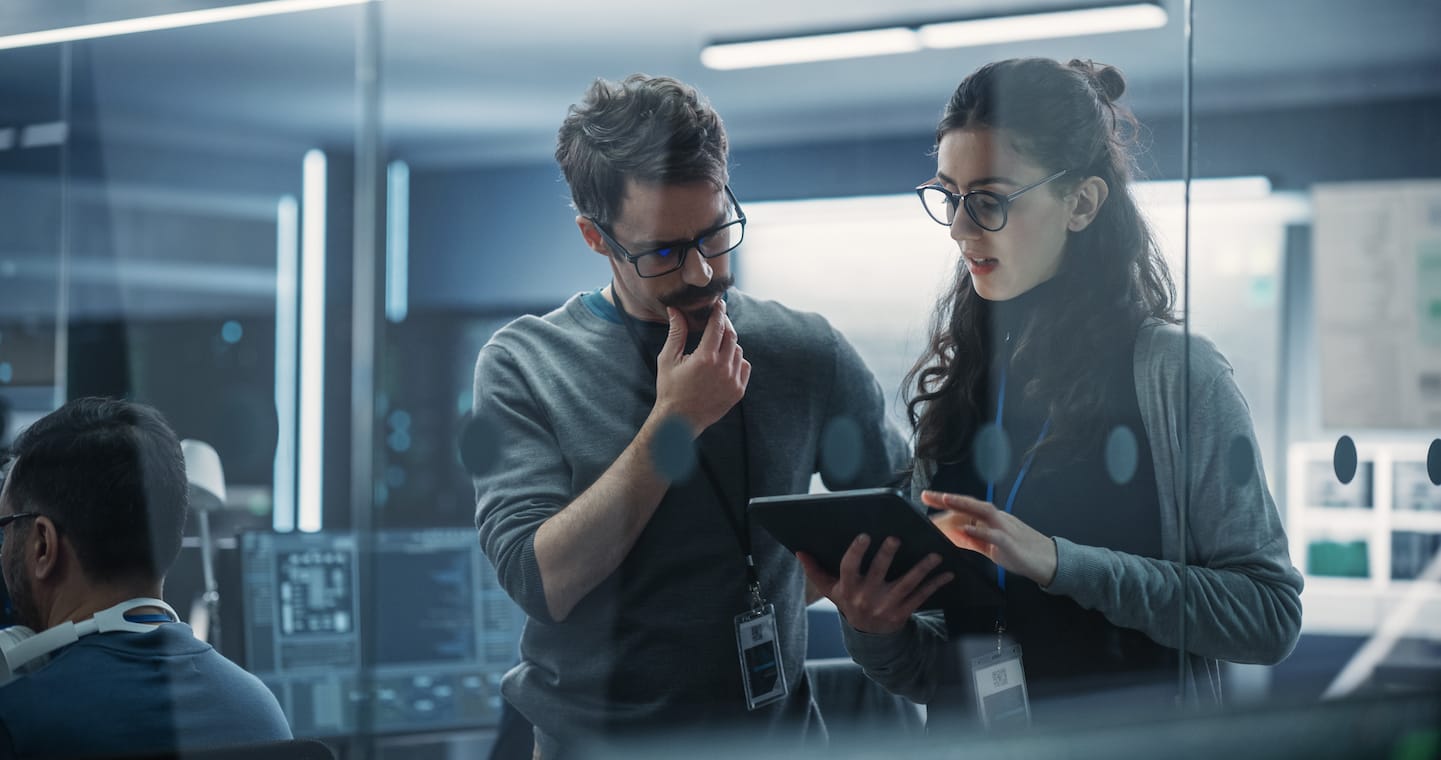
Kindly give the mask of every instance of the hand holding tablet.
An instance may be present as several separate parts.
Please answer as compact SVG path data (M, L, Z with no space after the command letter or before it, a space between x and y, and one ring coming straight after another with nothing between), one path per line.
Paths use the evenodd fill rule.
M752 518L792 551L809 555L815 568L836 579L848 573L868 576L872 563L878 558L889 566L870 578L872 593L897 588L894 608L989 607L998 605L1001 598L987 560L955 546L920 510L894 489L867 489L834 493L752 498L749 509ZM858 547L859 562L843 569L843 559L861 534L870 538ZM926 591L923 599L912 599L898 591L908 588L912 592ZM952 581L942 581L940 575L953 575ZM936 558L921 566L931 554Z

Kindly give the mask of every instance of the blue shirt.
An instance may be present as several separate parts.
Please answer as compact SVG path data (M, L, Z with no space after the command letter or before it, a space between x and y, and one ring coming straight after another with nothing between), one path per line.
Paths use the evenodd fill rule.
M170 622L145 633L116 632L92 634L59 651L43 667L0 688L0 758L69 757L155 752L291 739L290 727L274 695L256 678L195 637L187 624Z

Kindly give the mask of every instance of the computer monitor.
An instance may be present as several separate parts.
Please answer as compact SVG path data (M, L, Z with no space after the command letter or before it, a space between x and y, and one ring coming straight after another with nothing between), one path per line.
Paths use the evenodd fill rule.
M245 665L275 692L297 736L334 736L360 732L405 733L495 726L501 712L500 678L515 662L524 615L502 591L472 529L381 531L374 536L374 583L363 589L360 579L360 537L351 533L246 533L241 536ZM373 629L366 630L359 610L362 594L375 595ZM361 678L362 643L373 646L374 666L368 679ZM367 725L359 725L367 691L372 698Z

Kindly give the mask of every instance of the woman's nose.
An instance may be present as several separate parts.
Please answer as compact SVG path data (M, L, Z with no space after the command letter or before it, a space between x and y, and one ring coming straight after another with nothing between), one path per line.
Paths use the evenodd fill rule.
M985 231L970 218L962 207L955 213L950 226L950 236L957 242L976 239Z

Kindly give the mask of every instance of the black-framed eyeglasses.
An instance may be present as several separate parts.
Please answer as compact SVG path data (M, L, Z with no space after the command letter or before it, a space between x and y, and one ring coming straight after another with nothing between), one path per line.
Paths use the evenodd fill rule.
M692 240L669 243L640 253L632 253L616 240L606 226L595 220L591 219L609 247L621 255L635 267L638 275L643 278L657 277L679 270L684 265L687 254L693 247L706 259L719 257L735 250L742 243L747 219L736 197L727 184L724 189L728 199L735 210L736 218L706 230Z
M0 516L0 549L3 549L5 530L11 523L23 518L28 518L39 517L41 513L35 512L19 512L3 516Z
M958 208L964 207L968 217L983 230L994 232L1003 229L1007 222L1009 207L1018 198L1031 190L1046 184L1066 174L1067 170L1063 169L1045 178L1007 194L986 190L975 190L959 194L950 191L942 185L933 184L921 186L915 189L927 213L937 223L948 227L953 225Z

